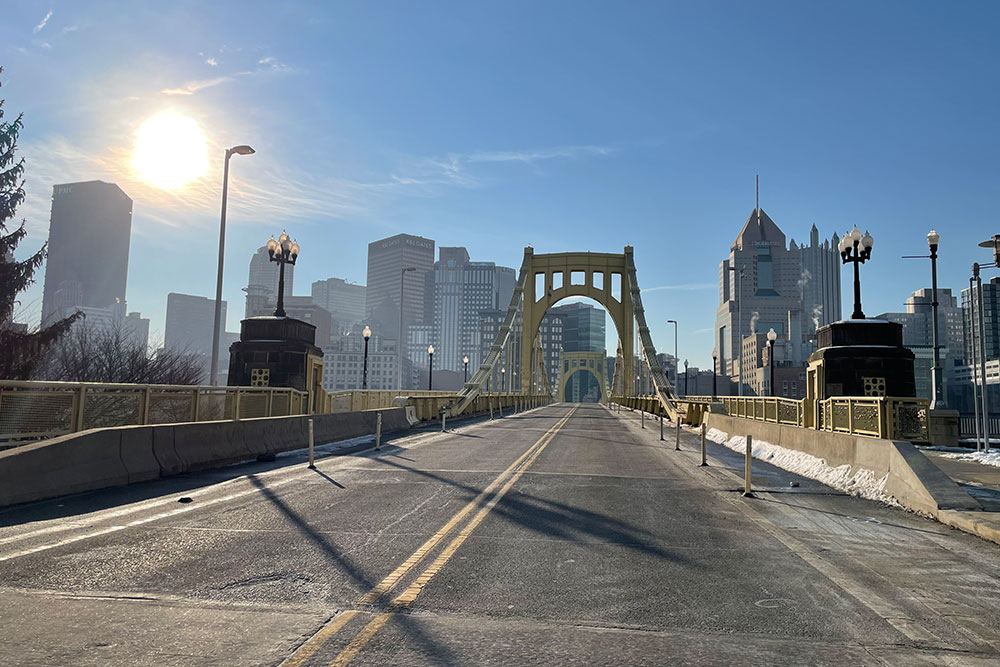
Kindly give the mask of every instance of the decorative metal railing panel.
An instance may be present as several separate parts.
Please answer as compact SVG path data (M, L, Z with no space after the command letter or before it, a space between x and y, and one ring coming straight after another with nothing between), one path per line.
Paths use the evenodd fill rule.
M0 381L0 447L11 446L30 440L53 437L94 428L291 415L301 414L308 405L307 393L289 388L226 387L15 381Z

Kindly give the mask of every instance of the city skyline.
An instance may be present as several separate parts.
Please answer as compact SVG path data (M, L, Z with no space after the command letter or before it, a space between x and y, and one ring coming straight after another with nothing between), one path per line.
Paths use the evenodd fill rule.
M841 234L854 223L877 238L872 259L861 271L866 312L896 312L913 290L929 286L928 266L898 257L927 251L924 236L933 226L942 235L938 284L957 293L967 281L968 265L986 256L976 248L994 221L993 186L998 176L991 116L998 93L986 84L997 52L988 27L999 10L989 5L944 8L927 2L817 8L781 2L762 7L640 4L627 13L594 6L574 7L571 31L564 31L566 5L532 9L528 24L495 7L462 7L445 22L428 21L416 7L310 7L274 16L265 3L247 3L241 11L182 3L121 13L112 3L79 6L12 2L1 29L6 109L26 112L21 147L26 158L28 239L17 251L23 257L46 239L53 184L97 179L116 183L135 201L128 288L129 308L151 318L151 338L163 338L166 291L213 297L222 157L224 147L249 142L258 154L233 160L223 299L242 303L247 256L283 227L302 243L299 288L332 276L365 283L364 246L373 239L404 233L428 237L499 265L516 266L525 244L541 252L584 250L614 252L631 242L657 349L673 349L671 318L680 320L680 357L709 368L717 258L754 200L753 175L761 174L761 204L789 236L804 241L811 226ZM182 114L198 123L208 143L205 173L183 190L162 191L134 173L131 150L145 121L164 112ZM39 284L21 299L28 317L42 309ZM773 37L747 49L745 35L757 32ZM509 54L504 46L509 33L527 48ZM226 330L238 327L239 308L231 308ZM498 92L496 80L520 82Z

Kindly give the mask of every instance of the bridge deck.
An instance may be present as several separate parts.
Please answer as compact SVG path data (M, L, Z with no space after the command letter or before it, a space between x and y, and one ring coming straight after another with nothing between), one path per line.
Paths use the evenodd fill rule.
M710 468L699 468L696 437L683 433L681 453L674 451L672 433L661 443L655 421L641 431L637 413L613 413L603 406L558 404L496 421L467 422L449 434L423 433L396 439L381 451L320 459L316 471L305 470L301 456L0 510L0 664L332 664L585 664L936 664L946 659L981 665L1000 661L1000 551L997 546L901 511L847 496L764 464L755 464L755 484L766 489L754 500L740 497L740 460L730 451L710 444Z

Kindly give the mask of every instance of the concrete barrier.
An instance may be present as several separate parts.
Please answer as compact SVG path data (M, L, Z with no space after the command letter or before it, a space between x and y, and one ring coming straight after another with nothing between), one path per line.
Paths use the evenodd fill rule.
M317 445L373 434L378 411L383 415L383 434L411 429L405 407L376 410L282 417L93 429L0 452L0 507L223 466L271 454L303 448L308 444L308 419L313 418Z
M869 470L879 478L887 477L885 491L907 508L935 516L940 510L979 509L979 503L939 469L911 443L856 436L752 420L709 412L705 416L707 425L734 436L752 435L755 440L763 441L792 450L803 452L824 460L832 467L848 465L853 475L862 470Z

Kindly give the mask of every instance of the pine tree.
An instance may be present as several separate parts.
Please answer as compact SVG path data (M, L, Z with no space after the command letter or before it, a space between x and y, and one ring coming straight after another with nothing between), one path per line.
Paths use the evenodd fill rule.
M13 324L13 312L19 294L34 282L34 274L46 258L47 242L34 254L22 261L15 261L13 251L27 235L23 218L17 228L8 234L6 222L14 218L16 207L24 201L24 159L16 160L17 139L23 126L23 114L19 114L12 122L4 122L4 99L0 99L0 379L26 380L45 354L71 327L81 314L75 314L31 332L22 330Z

